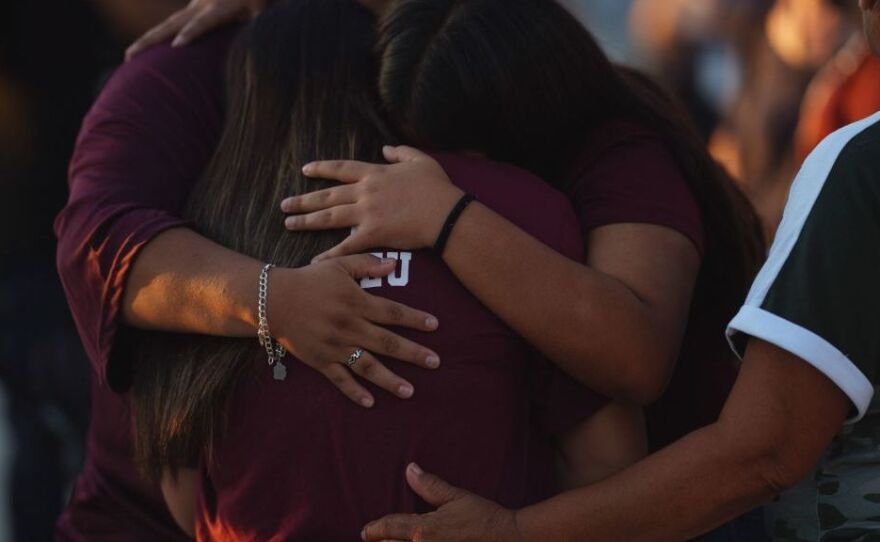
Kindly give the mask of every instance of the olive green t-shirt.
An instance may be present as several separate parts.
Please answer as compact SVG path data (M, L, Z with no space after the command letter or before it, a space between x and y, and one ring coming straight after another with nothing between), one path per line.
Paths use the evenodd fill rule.
M880 404L875 399L875 387L880 381L880 113L832 133L806 160L793 185L782 220L766 264L758 276L742 309L729 324L728 334L735 349L741 353L744 337L757 337L794 354L823 373L847 395L853 406L852 415L811 475L767 508L769 533L778 541L880 541Z

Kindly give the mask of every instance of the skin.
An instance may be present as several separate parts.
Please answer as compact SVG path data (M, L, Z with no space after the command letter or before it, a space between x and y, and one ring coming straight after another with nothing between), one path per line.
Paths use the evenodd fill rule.
M183 469L178 472L176 477L167 472L164 473L160 484L161 493L173 518L182 531L191 537L195 537L195 527L198 487L198 472L194 469Z
M353 401L365 407L371 407L376 399L356 380L355 374L406 400L415 393L412 385L394 374L372 355L381 354L432 369L439 366L440 360L437 354L387 330L383 326L399 326L433 332L439 324L435 316L365 293L356 281L361 278L386 276L394 270L396 261L383 261L368 255L361 256L293 269L276 268L269 272L268 316L271 334L295 356L322 374ZM162 233L146 245L132 266L125 288L122 309L123 320L131 326L146 329L234 337L255 337L257 324L257 282L263 263L220 246L190 230L180 228ZM350 371L342 364L358 346L368 351Z
M718 422L698 431L616 475L591 486L564 493L548 501L514 512L451 486L411 465L405 474L412 489L438 510L424 515L390 515L366 526L361 537L367 541L393 540L426 542L579 541L675 541L693 538L773 498L777 493L797 483L807 474L839 430L851 406L847 398L830 380L799 358L759 340L751 340L741 374Z
M125 54L126 60L129 60L141 52L152 46L172 39L172 46L178 47L187 45L208 32L232 21L242 21L257 17L273 0L191 0L187 6L173 13L160 23L146 32L128 47ZM390 2L389 0L360 0L360 3L377 13L385 9Z
M486 306L563 369L593 389L620 400L644 406L661 396L678 356L700 262L698 250L686 236L668 228L642 224L617 224L594 229L587 240L587 265L572 261L553 251L477 201L466 208L454 228L442 257L459 280ZM285 225L295 231L356 226L357 231L333 249L317 257L316 261L362 252L377 246L405 249L432 247L451 208L462 195L434 159L410 147L385 148L385 157L393 164L379 165L348 161L315 162L303 168L307 176L339 180L345 185L284 200L282 210L291 214Z
M268 0L191 0L187 6L173 13L160 23L145 33L133 43L129 47L126 51L126 60L130 59L149 47L173 38L172 45L176 47L187 45L197 38L215 28L234 20L245 20L255 17L268 5Z

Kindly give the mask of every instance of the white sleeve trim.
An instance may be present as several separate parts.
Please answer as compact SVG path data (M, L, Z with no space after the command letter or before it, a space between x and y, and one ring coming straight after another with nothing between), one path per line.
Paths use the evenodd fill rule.
M866 412L874 394L874 387L865 375L841 352L833 345L813 332L760 308L748 305L743 307L728 326L727 335L730 341L735 333L740 332L765 341L791 353L804 360L825 375L846 394L858 411L855 417L846 421L852 424L863 417Z

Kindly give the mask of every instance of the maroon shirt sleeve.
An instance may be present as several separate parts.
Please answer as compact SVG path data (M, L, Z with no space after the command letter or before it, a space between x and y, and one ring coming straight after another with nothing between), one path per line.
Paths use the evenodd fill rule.
M175 49L162 45L144 53L117 69L86 116L77 140L69 171L70 200L55 220L55 231L58 238L57 266L79 334L101 383L107 382L108 363L118 327L123 290L131 265L142 247L162 231L187 224L180 216L191 189L210 157L221 131L224 65L227 50L238 28L234 27L216 33L189 48Z
M570 195L584 235L600 226L622 223L640 223L657 225L674 229L689 238L702 254L704 245L704 237L700 210L673 155L656 132L625 121L615 121L598 128L588 135L582 151L575 161L569 177L574 180Z

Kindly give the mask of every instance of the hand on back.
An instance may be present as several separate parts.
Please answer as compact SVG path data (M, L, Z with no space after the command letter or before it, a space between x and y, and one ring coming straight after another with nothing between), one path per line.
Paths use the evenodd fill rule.
M187 6L172 14L162 22L147 32L132 44L126 51L126 60L130 59L147 48L173 38L172 46L183 46L211 30L231 21L240 20L245 20L255 17L267 6L269 0L190 0Z
M126 51L126 61L149 47L173 38L172 45L176 47L187 45L197 38L222 25L237 20L248 20L260 14L273 0L191 0L186 7L175 12L136 40ZM358 0L365 6L376 13L380 13L388 4L390 0Z
M414 392L413 386L390 371L373 354L379 354L432 369L440 365L437 354L388 330L385 326L396 326L425 331L437 330L437 319L426 313L365 292L356 280L369 277L383 277L394 271L397 260L380 260L370 255L358 255L323 262L296 269L274 269L269 276L268 316L271 333L289 352L326 377L349 398L364 407L370 407L375 402L372 394L358 382L353 373L402 398L410 398ZM344 362L359 348L366 352L349 369Z
M286 228L295 231L317 230L356 227L356 231L335 247L317 257L316 261L339 256L361 253L377 247L411 250L433 247L447 216L463 194L462 190L453 185L440 164L428 155L411 147L384 147L384 155L391 164L375 164L346 160L324 161L307 164L302 171L310 177L341 181L343 185L285 199L281 206L283 212L291 214L285 221Z

